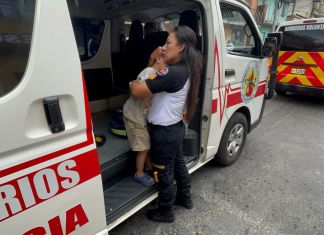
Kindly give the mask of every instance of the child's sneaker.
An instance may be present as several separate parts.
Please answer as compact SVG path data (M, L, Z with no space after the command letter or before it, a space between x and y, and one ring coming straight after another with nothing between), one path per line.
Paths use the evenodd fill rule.
M155 183L155 182L147 173L143 173L145 174L141 176L134 176L134 180L139 183L147 187L153 186Z

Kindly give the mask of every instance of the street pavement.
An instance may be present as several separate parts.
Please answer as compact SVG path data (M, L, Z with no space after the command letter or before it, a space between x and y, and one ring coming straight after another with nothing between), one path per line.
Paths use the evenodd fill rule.
M192 188L194 207L191 211L175 206L176 221L171 224L155 223L146 219L145 212L154 206L154 202L144 208L111 231L110 234L152 234L156 235L169 234L189 234L193 235L208 234L306 234L324 234L324 99L294 95L282 96L277 95L267 103L263 119L259 126L248 135L246 145L240 157L233 165L224 168L218 167L210 162L192 175Z

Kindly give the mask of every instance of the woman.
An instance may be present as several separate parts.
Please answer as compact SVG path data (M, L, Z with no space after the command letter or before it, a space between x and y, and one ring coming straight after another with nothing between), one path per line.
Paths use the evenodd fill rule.
M178 26L170 33L165 45L152 53L150 61L156 62L157 57L162 55L164 61L168 66L154 76L142 83L136 81L130 82L130 89L133 96L143 98L152 98L148 119L150 133L151 151L153 166L157 175L156 179L159 183L158 208L153 210L148 211L147 216L150 220L161 222L172 222L175 220L172 208L174 203L189 209L193 206L190 192L191 184L189 174L185 164L182 152L182 145L185 132L185 128L183 122L183 114L186 108L186 115L189 121L195 111L197 98L199 89L202 61L200 53L196 49L196 35L188 26ZM177 183L177 195L174 202L175 195L174 178Z

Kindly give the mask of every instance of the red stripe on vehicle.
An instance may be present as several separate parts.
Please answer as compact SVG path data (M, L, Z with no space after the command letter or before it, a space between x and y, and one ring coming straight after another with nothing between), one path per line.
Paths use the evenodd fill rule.
M291 73L291 71L292 67L288 65L288 66L283 69L284 70L279 71L276 77L276 82L280 82L280 80L281 80L287 75Z
M236 87L238 88L230 88L230 89L232 92L237 91L241 89L241 87Z
M85 113L86 115L86 123L87 141L90 142L92 145L93 141L92 126L92 121L90 109L88 97L85 81L83 71L82 73L83 90L84 96Z
M212 100L212 106L211 113L213 114L217 112L217 104L218 100L217 99L213 99L215 100Z
M221 93L221 82L220 65L219 56L217 40L215 37L214 54L214 66L216 66L216 58L217 60L218 78L218 93L219 97L220 119L220 125L221 125L224 112L225 108L225 102L226 97L222 98ZM223 103L224 103L224 107L223 104Z
M319 53L309 53L312 58L316 63L317 67L318 65L322 71L323 73L324 71L324 57L323 59Z
M228 95L227 100L227 104L226 106L227 108L241 103L243 102L241 95L241 92L236 92L238 93L233 93Z
M298 78L296 77L295 77L289 81L289 84L298 85L302 85L302 84Z
M0 177L3 177L24 169L55 158L65 154L69 153L87 146L93 144L92 125L91 116L88 99L85 83L83 73L82 74L83 89L84 95L85 114L86 116L86 132L87 140L78 144L59 150L37 158L8 168L4 169L0 171Z
M265 94L266 86L266 84L259 84L259 85L256 92L255 97L257 97Z
M1 218L0 222L5 220L56 196L89 180L99 175L100 171L99 162L96 149L79 155L28 174L0 185L0 189L2 197L11 197L10 194L14 190L14 195L13 199L7 198L7 200L17 200L15 204L9 203L6 206L5 210L1 211L0 218Z
M283 63L290 57L295 54L295 52L288 51L284 52L281 56L280 55L278 61L277 66L279 66Z
M312 68L307 68L306 66L305 70L306 70L304 75L305 75L307 79L312 85L312 86L320 88L323 88L324 86L320 80L319 80L317 76L314 72ZM304 85L305 87L305 84Z

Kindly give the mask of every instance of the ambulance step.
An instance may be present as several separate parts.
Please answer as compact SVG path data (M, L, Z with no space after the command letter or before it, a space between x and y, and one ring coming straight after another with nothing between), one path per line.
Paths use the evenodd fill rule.
M132 175L135 169L135 157L134 157L132 152L130 151L120 156L116 157L101 165L101 171L102 179L104 190L105 190L113 185L126 177Z
M134 181L133 177L132 175L126 177L122 179L118 182L108 188L104 186L106 189L104 192L104 197L106 212L106 218L108 224L116 220L130 210L150 196L157 192L157 185L150 187L146 187ZM187 167L189 168L193 167L196 163L197 157L189 156L184 156Z
M157 185L150 187L146 187L134 181L133 177L126 177L126 178L117 183L108 189L104 191L104 196L106 212L106 218L108 224L112 222L117 219L128 211L129 209L134 207L144 200L149 196L153 194L157 191Z

